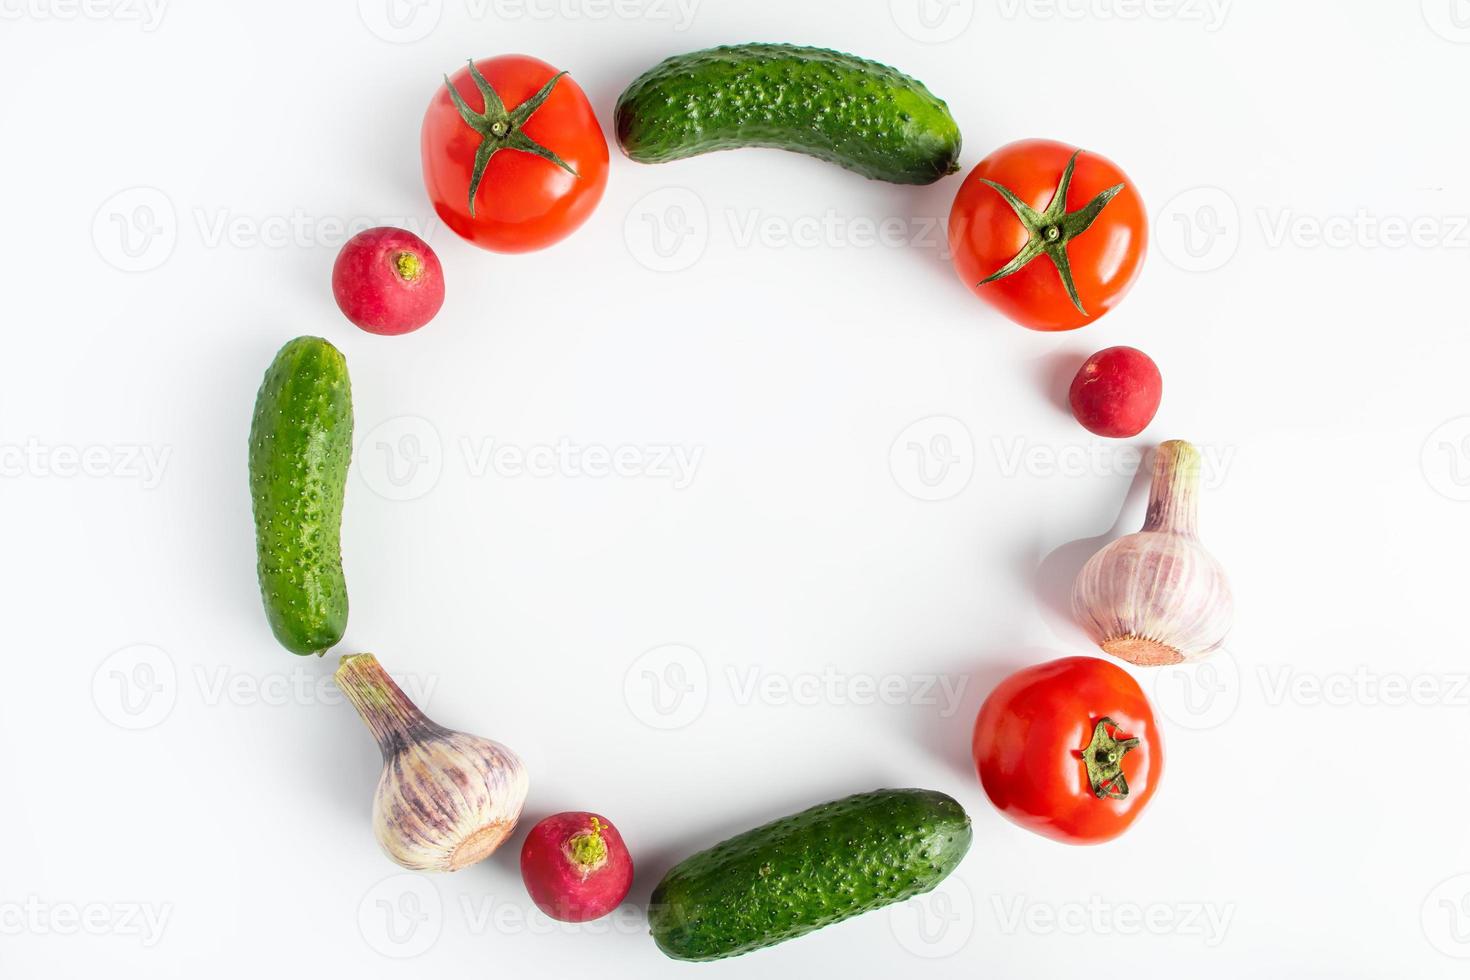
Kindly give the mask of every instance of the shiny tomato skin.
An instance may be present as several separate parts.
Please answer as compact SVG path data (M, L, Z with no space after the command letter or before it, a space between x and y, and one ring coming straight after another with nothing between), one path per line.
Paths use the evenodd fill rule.
M1095 844L1114 839L1128 829L1153 796L1163 765L1161 737L1151 706L1137 682L1122 667L1094 657L1070 657L1023 669L1004 680L981 706L974 729L972 749L980 781L993 804L1011 821L1036 833L1069 844ZM1104 718L1110 718L1124 735L1141 740L1139 745L1124 754L1122 766L1129 792L1124 799L1099 799L1093 794L1079 752L1090 743L1095 725Z
M476 214L470 215L468 189L481 136L463 119L442 82L425 113L421 135L422 169L426 188L437 215L456 233L484 249L511 253L533 251L557 242L584 224L601 199L607 183L609 156L608 144L585 93L570 75L564 75L522 128L526 136L557 154L577 172L575 176L546 159L515 149L500 149L489 161L476 195ZM478 60L476 66L511 111L532 96L557 73L554 67L531 56L513 54ZM448 76L450 82L476 113L486 105L466 66Z
M1126 187L1106 205L1092 226L1066 246L1078 294L1087 313L1080 313L1071 301L1051 260L1042 254L1017 273L982 286L978 284L1011 261L1027 242L1028 234L1005 199L982 180L988 179L1004 185L1038 212L1049 205L1075 147L1056 141L1034 139L1008 144L984 159L965 177L951 209L948 230L949 245L958 275L979 297L1020 325L1039 331L1063 331L1079 328L1103 316L1120 302L1138 276L1147 251L1148 221L1144 204L1133 182L1107 158L1085 151L1078 157L1066 204L1068 213L1082 209L1098 194L1121 182Z

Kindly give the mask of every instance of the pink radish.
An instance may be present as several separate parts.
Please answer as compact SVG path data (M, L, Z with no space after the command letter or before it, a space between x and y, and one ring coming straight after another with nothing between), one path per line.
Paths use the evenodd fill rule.
M589 921L607 914L620 904L630 889L633 877L632 860L618 831L606 818L589 812L573 811L555 814L540 821L529 832L521 851L521 871L528 893L539 909L554 919L570 922Z
M1070 386L1069 399L1074 416L1083 427L1097 435L1110 438L1130 438L1139 434L1151 423L1160 405L1162 394L1162 378L1154 361L1141 351L1130 347L1120 346L1106 349L1089 357L1079 370Z
M357 234L344 245L335 262L332 280L333 292L339 307L349 320L367 332L383 335L404 334L420 328L437 314L444 300L444 283L441 265L434 251L419 237L405 230L389 227L376 227Z

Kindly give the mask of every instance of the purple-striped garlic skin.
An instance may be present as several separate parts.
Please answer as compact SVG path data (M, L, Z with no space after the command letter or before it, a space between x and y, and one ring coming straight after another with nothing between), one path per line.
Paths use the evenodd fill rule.
M335 679L373 733L385 762L373 800L372 819L375 837L388 857L400 866L416 871L456 871L488 856L509 837L519 817L528 792L528 776L522 763L510 750L492 740L450 730L429 720L407 697L370 653L344 657Z
M510 835L518 820L529 789L525 768L514 754L494 741L447 730L441 734L405 746L386 762L374 798L372 817L375 836L386 854L401 867L422 871L456 871L488 856Z
M1170 441L1158 447L1147 518L1143 530L1110 543L1091 558L1077 576L1071 601L1077 622L1103 650L1126 661L1143 666L1167 665L1201 658L1222 647L1233 621L1233 597L1222 567L1204 548L1196 534L1200 452L1186 441Z

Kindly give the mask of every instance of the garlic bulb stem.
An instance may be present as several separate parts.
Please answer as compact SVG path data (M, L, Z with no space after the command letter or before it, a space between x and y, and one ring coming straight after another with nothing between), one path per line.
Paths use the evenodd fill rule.
M1198 496L1202 458L1195 446L1182 440L1172 440L1162 444L1158 449L1155 458L1148 509L1142 531L1150 532L1169 532L1198 536Z
M373 735L386 762L407 745L427 737L445 734L447 730L433 722L414 704L371 653L343 656L335 679Z
M520 815L529 788L526 773L516 755L494 741L445 728L425 717L370 653L343 657L335 680L371 730L385 760L372 807L373 832L384 851L396 863L411 870L456 871L487 857L509 837Z

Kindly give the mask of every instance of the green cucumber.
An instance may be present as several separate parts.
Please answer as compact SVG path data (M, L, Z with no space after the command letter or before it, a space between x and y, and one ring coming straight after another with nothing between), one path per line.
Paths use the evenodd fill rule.
M648 915L653 937L661 950L674 959L704 961L738 955L804 935L826 925L927 892L955 869L971 844L970 820L958 802L941 792L889 788L823 804L744 833L690 857L671 869L654 890Z
M669 58L636 79L620 96L615 112L617 138L627 155L637 162L658 163L718 150L742 147L773 147L811 155L872 178L903 184L929 184L957 170L962 136L945 103L931 94L923 84L885 65L827 49L754 43L710 49Z
M348 617L348 600L340 553L340 527L346 479L351 455L353 423L350 383L344 356L323 338L300 337L283 346L268 369L257 396L250 436L249 473L257 540L258 576L267 618L278 641L298 655L321 654L341 640Z

